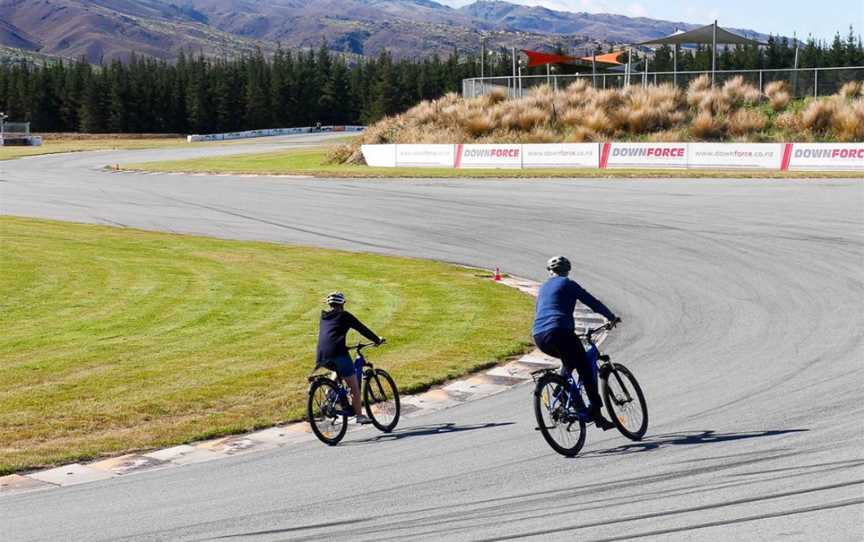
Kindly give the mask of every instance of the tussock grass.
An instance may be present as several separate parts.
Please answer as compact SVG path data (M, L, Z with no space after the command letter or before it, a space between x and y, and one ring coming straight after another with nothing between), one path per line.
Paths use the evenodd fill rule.
M789 104L792 100L792 95L787 82L785 81L775 81L765 85L765 93L773 110L776 111L783 111Z
M644 87L638 86L602 90L592 87L587 79L578 80L560 91L545 85L531 89L524 97L509 99L502 90L474 99L463 99L452 92L436 100L422 102L403 114L383 119L371 127L346 150L333 151L338 163L363 163L359 145L379 143L495 143L596 141L605 139L647 141L862 141L864 128L864 85L858 81L848 82L835 96L795 101L787 82L777 81L767 84L764 93L738 76L712 88L710 78L703 75L692 81L686 90L668 84Z
M376 365L389 369L403 391L416 390L465 373L523 350L528 341L534 300L516 291L477 277L475 271L429 261L252 242L241 242L0 216L0 293L0 474L245 431L304 417L307 375L313 367L322 294L340 288L349 296L350 310L388 340L388 346L371 354Z

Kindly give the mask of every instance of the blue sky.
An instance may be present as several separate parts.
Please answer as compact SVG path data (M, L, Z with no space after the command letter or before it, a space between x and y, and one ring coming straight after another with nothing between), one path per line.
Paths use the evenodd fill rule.
M506 0L510 2L531 5L540 5L552 9L579 12L612 13L700 24L708 24L715 19L723 26L752 29L760 32L787 35L791 36L795 32L799 38L804 39L810 34L819 39L832 39L837 30L845 37L850 23L854 26L856 34L864 34L864 0L712 0ZM457 7L471 3L475 0L437 0L442 3Z

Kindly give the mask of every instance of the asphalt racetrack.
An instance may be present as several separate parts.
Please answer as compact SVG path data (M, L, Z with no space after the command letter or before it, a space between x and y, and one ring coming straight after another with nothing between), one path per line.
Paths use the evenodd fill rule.
M574 277L625 319L606 344L608 353L631 368L646 390L651 419L648 435L640 444L591 427L583 453L570 460L554 454L535 430L528 383L498 395L402 422L394 435L354 429L335 449L311 442L226 459L0 499L0 537L5 542L24 540L485 540L515 538L598 540L861 540L864 535L864 185L859 181L662 180L508 181L504 180L366 181L111 173L98 169L105 164L269 149L255 147L83 153L0 162L0 213L244 239L254 239L423 257L480 266L542 280L546 257L563 252L576 262Z

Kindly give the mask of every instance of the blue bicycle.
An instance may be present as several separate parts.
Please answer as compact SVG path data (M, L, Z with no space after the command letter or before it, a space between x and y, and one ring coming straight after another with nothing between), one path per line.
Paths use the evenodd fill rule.
M310 384L307 406L307 417L314 434L324 443L333 446L337 445L347 432L348 417L354 414L350 397L350 391L342 384L341 379L334 379L322 374L314 374L307 377ZM384 432L391 432L398 424L400 413L400 403L398 389L392 377L385 370L376 368L363 357L362 349L376 345L359 343L349 349L357 352L354 366L358 381L362 388L363 402L366 413L375 427Z
M586 439L586 424L591 422L587 405L589 404L580 379L565 378L552 369L543 369L532 373L536 382L534 393L534 409L538 428L549 445L558 453L567 456L575 456L581 449ZM648 419L647 404L641 388L632 373L621 364L612 363L609 356L601 354L593 338L598 331L611 329L610 323L591 330L581 337L587 344L586 352L599 378L603 399L610 417L618 430L626 437L635 441L641 440L647 431Z

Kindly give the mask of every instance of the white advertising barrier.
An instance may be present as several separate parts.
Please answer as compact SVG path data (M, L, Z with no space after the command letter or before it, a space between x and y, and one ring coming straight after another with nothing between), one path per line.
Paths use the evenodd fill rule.
M779 170L782 164L785 145L780 143L689 143L687 146L688 152L687 167L698 169L702 168L723 169L758 169Z
M850 171L864 171L864 143L796 143L788 144L789 150L788 155L784 161L783 169L796 170L814 170L825 171L829 170Z
M513 168L518 169L522 167L522 144L458 144L456 148L455 168Z
M600 145L596 143L573 143L569 144L527 144L522 146L522 168L597 168L599 164L600 152Z
M453 168L455 163L456 145L448 144L398 144L396 147L396 160L395 165L398 167L436 167Z
M601 153L600 168L687 168L687 143L657 143L604 143Z
M361 150L366 164L371 167L396 167L396 151L397 145L393 144L386 144L384 145L362 145Z

